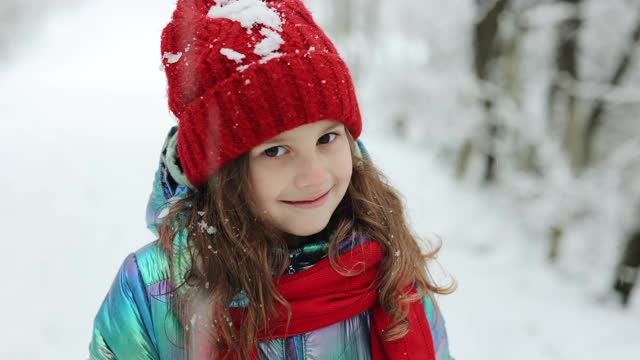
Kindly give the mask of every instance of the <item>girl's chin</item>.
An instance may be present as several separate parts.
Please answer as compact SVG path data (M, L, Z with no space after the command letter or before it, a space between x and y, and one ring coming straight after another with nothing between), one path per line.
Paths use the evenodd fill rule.
M289 229L288 233L294 236L302 237L311 236L316 234L322 231L323 228L318 227L320 228L314 229L301 229L303 230L295 229Z
M320 233L327 225L328 221L327 223L319 223L314 226L310 226L310 224L305 224L298 227L293 226L293 227L290 226L285 229L285 232L290 234L294 236L302 237L311 236Z

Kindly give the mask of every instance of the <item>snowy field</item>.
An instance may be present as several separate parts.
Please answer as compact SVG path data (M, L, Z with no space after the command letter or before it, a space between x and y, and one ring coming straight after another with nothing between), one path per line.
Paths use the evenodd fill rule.
M5 234L0 259L0 271L5 280L1 307L4 326L0 333L0 359L86 359L93 318L124 256L154 239L144 226L144 212L160 148L166 132L173 123L168 113L164 91L164 75L160 70L159 33L169 18L173 0L98 1L50 15L14 63L0 65L0 96L3 113L3 130L0 134L0 188L4 189L0 213ZM640 297L636 291L629 309L625 310L560 274L545 263L537 246L521 228L517 210L497 194L477 191L472 185L453 182L449 173L423 149L409 146L367 131L365 119L365 131L362 138L375 160L404 195L415 230L426 238L443 239L444 245L439 261L441 266L459 282L459 289L453 295L439 298L447 322L452 354L459 360L520 359L524 360L569 359L640 359Z

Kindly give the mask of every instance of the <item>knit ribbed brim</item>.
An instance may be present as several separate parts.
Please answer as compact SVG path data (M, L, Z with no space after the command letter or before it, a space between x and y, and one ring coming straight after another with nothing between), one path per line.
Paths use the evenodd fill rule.
M313 53L303 56L288 56L272 59L268 64L254 66L235 74L207 91L202 97L190 104L180 118L190 121L179 121L178 156L183 160L182 165L186 175L194 185L206 182L207 174L212 174L238 156L280 133L302 125L322 120L336 120L344 123L355 139L361 132L360 115L352 83L346 66L340 57L327 53Z

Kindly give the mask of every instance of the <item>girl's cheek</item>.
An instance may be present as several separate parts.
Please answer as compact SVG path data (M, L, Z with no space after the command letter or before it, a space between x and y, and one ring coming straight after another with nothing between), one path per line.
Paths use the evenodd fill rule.
M334 160L334 162L336 165L336 171L338 176L345 181L350 181L352 173L352 162L350 152L346 152L348 153L343 153Z

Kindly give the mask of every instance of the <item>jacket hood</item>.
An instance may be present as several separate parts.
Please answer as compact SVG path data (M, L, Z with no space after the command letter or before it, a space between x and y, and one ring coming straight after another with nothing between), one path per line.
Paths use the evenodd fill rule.
M180 166L176 151L177 127L173 126L170 130L165 140L161 151L158 168L155 174L153 182L152 189L148 202L146 212L146 219L147 227L158 238L158 229L163 218L167 215L172 204L185 197L193 190L193 186L190 184Z

